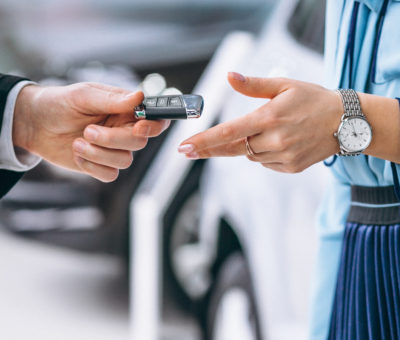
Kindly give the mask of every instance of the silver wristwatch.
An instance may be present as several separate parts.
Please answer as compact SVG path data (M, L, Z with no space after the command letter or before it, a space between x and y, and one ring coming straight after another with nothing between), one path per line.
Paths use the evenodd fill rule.
M361 109L360 103L356 91L349 89L339 89L337 90L341 97L343 103L344 111L338 131L333 134L338 140L340 148L339 156L356 156L360 154L369 146L372 139L372 129Z

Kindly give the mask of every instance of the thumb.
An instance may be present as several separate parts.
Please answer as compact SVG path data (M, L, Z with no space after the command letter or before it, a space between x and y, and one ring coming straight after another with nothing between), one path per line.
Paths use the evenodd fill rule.
M234 72L228 72L228 80L230 84L236 91L241 93L247 96L261 98L272 98L276 96L287 88L287 80L283 78L268 78L246 77L238 73Z
M92 114L117 114L132 113L135 106L139 105L143 100L144 96L141 91L132 93L128 91L111 87L101 87L97 85L89 84L83 90L75 92L75 103L77 103L82 112L86 112Z

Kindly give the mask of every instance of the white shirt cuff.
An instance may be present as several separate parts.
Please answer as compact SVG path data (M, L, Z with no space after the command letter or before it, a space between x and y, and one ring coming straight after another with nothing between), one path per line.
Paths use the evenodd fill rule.
M0 135L0 168L3 169L22 172L30 170L38 164L41 160L41 158L23 149L14 146L13 144L12 135L14 112L16 101L19 93L25 86L36 83L29 81L20 81L12 88L7 97L3 118L3 122Z

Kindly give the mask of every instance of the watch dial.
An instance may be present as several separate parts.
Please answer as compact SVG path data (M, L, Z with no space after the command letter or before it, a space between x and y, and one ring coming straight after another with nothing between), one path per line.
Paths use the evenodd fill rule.
M362 151L369 146L371 141L372 135L371 127L365 119L361 118L349 118L344 120L338 135L339 140L342 146L346 151L351 152L358 152Z

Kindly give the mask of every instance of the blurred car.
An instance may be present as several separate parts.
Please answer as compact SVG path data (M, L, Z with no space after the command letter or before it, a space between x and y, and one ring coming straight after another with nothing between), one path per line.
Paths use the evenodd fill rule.
M326 174L322 166L315 166L301 174L291 176L273 173L242 158L179 163L179 171L175 173L176 152L174 148L191 125L174 124L168 133L150 142L145 151L136 153L133 168L123 172L119 180L111 184L104 185L82 176L73 176L45 164L36 171L30 172L2 203L2 222L25 236L80 249L129 254L128 224L130 219L137 221L134 230L143 230L151 227L131 214L130 203L140 203L140 195L151 187L166 188L161 197L155 196L157 205L164 202L159 221L162 226L162 264L166 284L164 290L189 311L194 311L203 327L205 339L301 339L305 331L307 300L311 267L315 245L313 237L313 215ZM310 0L282 0L265 28L254 50L243 40L231 41L231 45L248 53L238 70L246 74L261 76L284 76L320 82L322 73L323 21L324 1ZM206 96L206 110L214 104L215 120L209 119L203 128L209 127L219 119L226 120L252 110L266 101L246 98L236 94L225 98L226 91L218 87ZM134 70L138 72L159 71L165 75L169 84L189 92L198 79L211 54L207 55L199 73L193 60L179 68L169 60L166 65L152 61L156 66L147 68L146 63ZM62 81L84 79L91 70L104 70L103 75L120 74L121 70L109 66L109 59L104 58L100 63L79 68L86 63L86 56L76 63L77 67L44 67L44 74L61 76ZM225 6L225 16L230 17L229 11L237 13L239 18L246 4L253 5L254 1L241 1L242 6L237 6L237 1L205 2L211 9L202 16L208 19L219 13L218 6ZM269 21L267 3L259 0L260 7L251 7L251 15L262 16L262 23ZM207 69L198 93L205 88L204 78L214 87L213 79L223 77L218 73L209 75L213 67ZM161 9L157 18L166 16L167 1L154 1L165 5L148 7L149 12ZM123 80L137 85L139 79L133 74ZM81 209L87 210L75 225L71 216L80 216ZM137 294L146 295L152 286L148 281L144 282L148 287ZM201 10L202 1L185 6ZM224 57L234 59L237 51L227 51ZM164 50L159 50L151 56L163 59ZM146 314L152 299L148 299L141 313ZM103 13L110 11L110 6L102 2ZM118 14L129 16L130 12L124 7ZM194 27L190 18L187 24L188 32ZM251 18L250 22L259 28L260 22ZM144 7L152 1L138 1ZM152 268L147 267L143 274L143 279ZM185 47L187 39L178 42ZM29 221L32 225L24 225L23 220ZM241 27L233 24L229 29ZM118 55L116 47L111 53ZM136 208L139 212L142 207L138 204ZM176 34L170 37L176 42ZM222 114L217 110L224 106Z
M188 184L182 192L176 209L168 213L165 222L170 238L164 238L164 254L169 275L174 278L175 290L178 299L189 308L196 309L207 340L307 339L307 314L316 241L314 230L314 218L328 173L322 164L315 165L300 174L282 174L273 172L249 161L244 157L209 160L199 174L197 183ZM323 50L325 2L316 0L287 0L280 3L256 44L251 57L237 70L244 74L265 77L283 76L321 84L323 72L322 54ZM265 99L247 98L237 93L228 98L220 118L223 122L253 110L265 103Z
M96 1L90 0L56 1L42 0L34 2L5 0L0 5L0 68L2 72L14 71L41 80L45 84L66 84L79 81L98 81L135 90L146 73L162 72L170 86L176 87L185 92L190 92L223 37L232 29L243 29L258 33L266 19L271 4L262 0L188 1L142 0ZM135 153L134 167L122 172L116 183L103 184L84 176L63 171L45 162L26 174L18 184L1 202L1 223L13 231L23 236L86 251L99 251L121 254L128 258L128 206L131 199L168 132L159 137L151 140L146 149Z
M4 71L17 70L38 80L46 76L65 76L71 67L80 67L88 61L95 60L107 65L114 64L129 66L143 72L157 68L160 72L164 68L186 64L203 64L207 62L225 35L232 30L244 30L257 33L263 24L270 5L269 1L257 0L225 0L221 1L203 0L199 1L163 0L103 0L99 1L89 0L41 0L33 2L26 0L4 0L0 5L0 69Z

